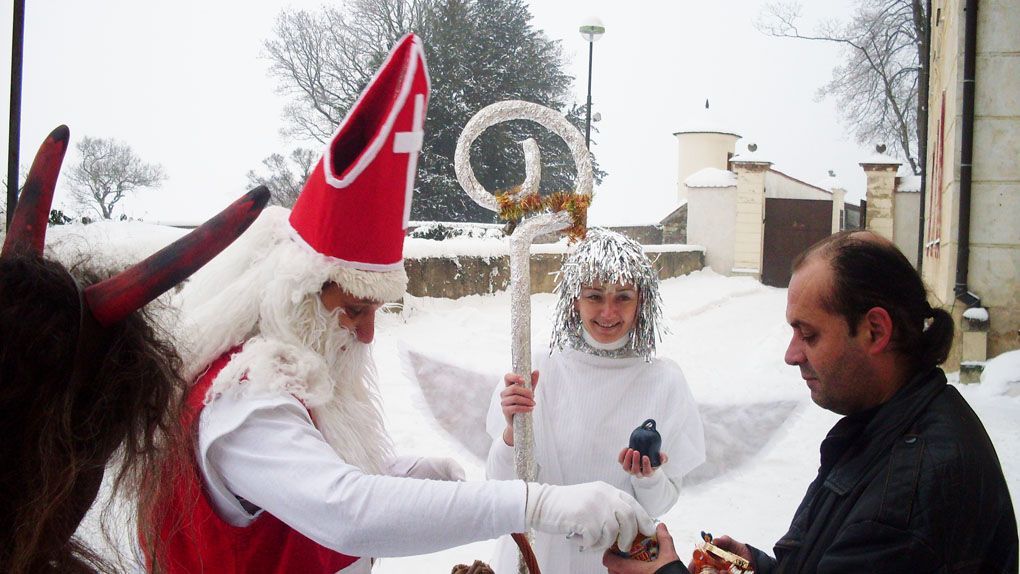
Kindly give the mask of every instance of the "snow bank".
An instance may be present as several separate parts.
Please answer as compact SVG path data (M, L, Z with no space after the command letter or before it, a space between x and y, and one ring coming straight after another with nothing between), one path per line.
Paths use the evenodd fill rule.
M985 396L1004 396L1015 397L1020 396L1020 349L1001 354L987 362L981 375L980 389Z
M114 221L102 221L86 225L80 223L48 227L46 244L47 253L66 264L71 264L84 260L99 266L119 269L142 260L168 244L187 234L190 230L133 221L124 222Z

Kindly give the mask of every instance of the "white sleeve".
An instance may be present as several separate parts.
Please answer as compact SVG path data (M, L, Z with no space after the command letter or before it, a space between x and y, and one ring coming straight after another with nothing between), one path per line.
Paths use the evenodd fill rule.
M491 480L512 480L516 478L516 474L514 462L514 447L506 445L501 436L493 439L490 447L486 462L486 477Z
M670 510L679 498L680 479L667 476L663 469L659 468L649 477L638 477L631 475L630 479L636 499L651 517L658 517Z
M503 432L506 427L506 422L502 412L500 394L505 385L501 380L494 391L491 399L486 421L487 432L492 440L486 462L486 475L487 479L504 480L511 480L517 477L514 466L514 448L506 444L503 439Z
M421 554L525 530L526 487L523 481L491 482L448 482L370 475L344 462L324 440L302 405L294 397L282 395L258 399L221 396L203 409L199 429L199 463L218 510L227 522L245 522L238 497L276 517L319 544L353 556L400 556ZM224 488L234 499L232 504L222 498Z

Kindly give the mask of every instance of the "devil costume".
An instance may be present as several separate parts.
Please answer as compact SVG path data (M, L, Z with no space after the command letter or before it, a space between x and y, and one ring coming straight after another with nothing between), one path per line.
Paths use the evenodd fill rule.
M242 233L267 203L269 195L265 188L254 190L202 226L143 261L110 278L90 284L43 255L45 233L57 177L70 137L67 126L55 128L41 147L27 179L0 255L0 412L4 413L0 427L0 492L0 572L77 571L102 567L102 561L72 536L96 498L109 462L120 448L122 469L137 472L138 463L156 458L161 428L176 398L175 352L140 309L197 270Z

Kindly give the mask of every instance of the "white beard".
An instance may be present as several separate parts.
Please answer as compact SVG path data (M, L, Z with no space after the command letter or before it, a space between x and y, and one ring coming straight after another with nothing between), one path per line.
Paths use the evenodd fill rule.
M247 341L242 349L216 377L206 398L207 402L226 392L246 396L264 392L285 392L298 398L309 411L316 427L338 455L345 461L371 474L382 474L392 457L392 442L384 426L370 346L357 341L353 333L339 326L339 309L330 314L315 293L304 297L295 305L286 304L270 309L263 306L260 323L260 334Z

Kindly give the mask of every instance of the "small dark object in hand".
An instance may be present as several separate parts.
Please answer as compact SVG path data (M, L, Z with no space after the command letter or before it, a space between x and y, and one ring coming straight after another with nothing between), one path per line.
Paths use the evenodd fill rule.
M631 434L629 444L629 448L636 450L643 456L648 456L652 467L654 468L660 466L661 462L660 455L661 437L656 428L656 424L654 419L647 419L642 425L635 429Z

